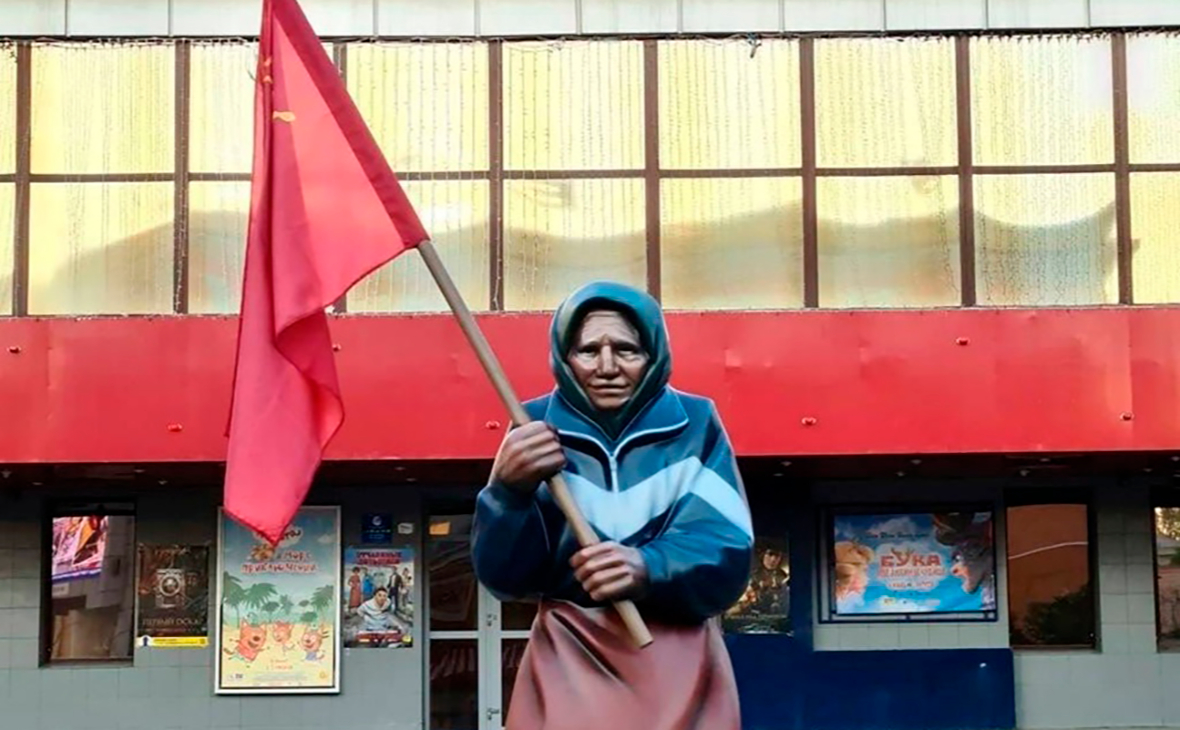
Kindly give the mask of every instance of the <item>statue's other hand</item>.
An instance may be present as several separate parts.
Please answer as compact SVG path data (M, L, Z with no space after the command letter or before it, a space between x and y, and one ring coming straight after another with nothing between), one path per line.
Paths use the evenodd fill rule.
M564 468L566 461L557 433L545 422L535 421L523 425L511 431L506 438L496 458L492 473L496 480L514 490L531 494L542 482L558 473Z
M647 585L647 569L641 553L637 549L610 542L602 542L580 550L571 559L570 563L575 571L575 576L592 599L599 602L612 601L623 598L636 598Z

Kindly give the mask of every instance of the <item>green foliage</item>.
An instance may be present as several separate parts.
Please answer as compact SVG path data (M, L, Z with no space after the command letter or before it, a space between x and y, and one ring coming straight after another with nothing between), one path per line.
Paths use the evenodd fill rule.
M1095 622L1094 601L1091 587L1088 583L1079 590L1065 594L1051 601L1031 604L1026 615L1020 625L1013 624L1011 631L1012 644L1022 646L1088 646L1093 643Z
M237 620L240 624L241 616L240 608L246 603L246 592L239 579L228 572L223 573L222 600L223 605L228 607L234 609Z
M311 599L310 604L318 616L326 618L334 608L336 592L333 585L325 585L315 590Z
M271 583L257 583L245 589L245 594L244 605L256 611L268 612L266 607L277 597L277 590Z

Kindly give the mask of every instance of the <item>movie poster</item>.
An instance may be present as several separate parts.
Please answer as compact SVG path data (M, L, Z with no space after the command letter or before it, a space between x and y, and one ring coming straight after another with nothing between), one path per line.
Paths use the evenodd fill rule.
M346 648L395 648L412 646L412 632L414 609L412 598L414 579L412 548L386 548L352 547L345 551L342 594L343 616L343 643Z
M877 515L837 515L834 520L833 568L832 577L835 613L839 615L863 615L963 613L996 611L993 520L991 512Z
M88 515L55 517L52 522L51 581L59 582L100 575L107 545L109 521L107 516Z
M208 645L209 579L209 547L203 546L139 544L138 549L137 611L137 644L146 647L203 647Z
M216 689L218 693L334 693L339 691L340 591L340 524L338 507L303 507L276 548L222 513L220 524L218 575Z
M754 555L750 581L745 592L739 600L722 618L722 625L726 633L767 634L771 633L790 634L790 580L789 557L785 541L759 537L755 542Z

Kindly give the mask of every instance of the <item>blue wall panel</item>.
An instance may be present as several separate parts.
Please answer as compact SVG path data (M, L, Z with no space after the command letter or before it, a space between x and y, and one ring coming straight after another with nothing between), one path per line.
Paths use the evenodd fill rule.
M1015 727L1015 709L1013 655L1009 649L981 649L812 652L787 636L727 636L741 697L744 730L1009 730Z
M814 652L813 645L816 580L817 510L805 490L761 490L754 488L751 501L757 534L782 535L789 540L791 575L791 619L793 636L729 634L726 638L741 695L744 730L1010 730L1015 727L1015 685L1013 656L1010 649L836 651Z

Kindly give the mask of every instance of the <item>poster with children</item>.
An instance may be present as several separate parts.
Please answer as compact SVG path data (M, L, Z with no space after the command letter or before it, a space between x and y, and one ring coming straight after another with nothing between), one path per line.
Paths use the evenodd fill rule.
M842 514L834 518L832 569L833 606L837 615L863 615L981 613L996 611L993 521L991 511L973 512L889 514Z
M345 550L343 600L343 644L345 648L395 648L412 646L412 633L414 606L412 601L414 577L412 553L411 548L368 548L351 547Z
M314 506L301 509L276 547L222 513L220 519L218 559L217 644L215 687L216 693L339 693L340 587L340 508Z

